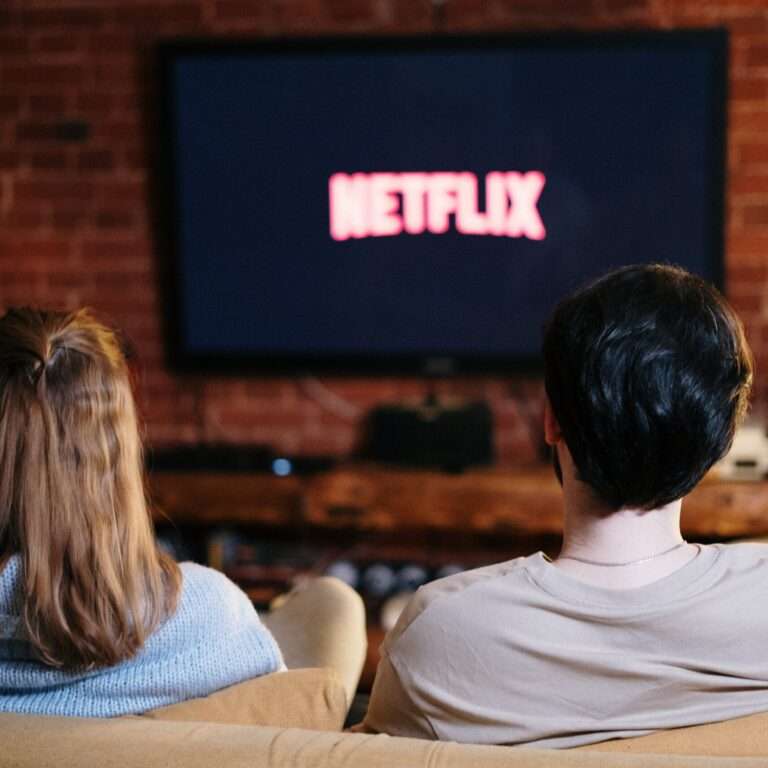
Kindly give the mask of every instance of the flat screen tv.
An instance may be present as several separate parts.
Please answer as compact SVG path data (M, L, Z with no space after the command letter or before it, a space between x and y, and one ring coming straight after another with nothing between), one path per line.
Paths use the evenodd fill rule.
M620 265L653 261L677 263L722 286L724 131L727 36L722 29L574 35L252 41L170 41L160 46L163 206L169 358L178 369L212 371L414 373L503 372L536 366L543 322L557 300L580 283Z

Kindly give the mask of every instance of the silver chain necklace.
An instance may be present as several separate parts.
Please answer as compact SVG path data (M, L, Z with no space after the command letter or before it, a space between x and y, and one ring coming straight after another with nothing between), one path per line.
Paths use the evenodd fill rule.
M666 550L641 559L624 562L606 562L598 561L572 556L559 556L559 559L568 559L592 565L607 567L618 567L636 565L644 563L675 551L688 544L684 539L683 541Z

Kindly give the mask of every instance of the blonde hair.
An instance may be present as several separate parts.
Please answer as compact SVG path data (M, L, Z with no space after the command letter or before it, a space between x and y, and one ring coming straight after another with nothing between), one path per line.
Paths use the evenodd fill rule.
M136 654L152 631L175 610L181 577L176 563L157 549L144 491L141 444L127 366L115 334L95 320L85 309L70 314L26 309L13 309L0 319L0 554L20 554L24 583L23 623L29 639L43 663L62 668L92 668L112 665Z

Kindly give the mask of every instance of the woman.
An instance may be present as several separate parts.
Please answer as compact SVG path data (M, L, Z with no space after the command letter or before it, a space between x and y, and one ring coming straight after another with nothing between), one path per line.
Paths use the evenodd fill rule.
M115 335L83 310L69 314L16 308L0 319L0 545L4 566L0 575L0 710L53 715L108 716L136 713L206 694L223 687L284 668L280 650L244 593L218 572L190 563L178 565L156 547L144 493L141 446L127 368Z

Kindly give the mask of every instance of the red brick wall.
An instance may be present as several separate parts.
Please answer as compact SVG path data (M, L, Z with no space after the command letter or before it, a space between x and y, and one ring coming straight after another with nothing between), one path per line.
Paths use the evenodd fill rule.
M213 440L270 442L286 452L349 452L358 438L360 414L379 401L422 396L426 387L420 380L322 379L322 384L291 379L231 379L175 376L163 365L160 301L156 288L148 199L149 172L145 136L151 133L151 116L147 115L148 52L156 38L177 35L371 33L401 33L433 30L432 5L426 0L7 0L0 5L0 305L92 306L106 319L123 328L138 347L142 371L141 403L150 442ZM730 296L744 318L758 362L758 406L768 393L768 378L761 373L768 358L768 4L765 0L448 0L442 24L446 30L504 30L554 28L662 27L726 25L732 34L727 233L727 277ZM539 383L486 379L449 382L438 387L442 395L488 398L496 414L498 451L504 461L528 461L536 454L527 424L539 409ZM61 141L61 123L79 121L91 126L87 141Z

